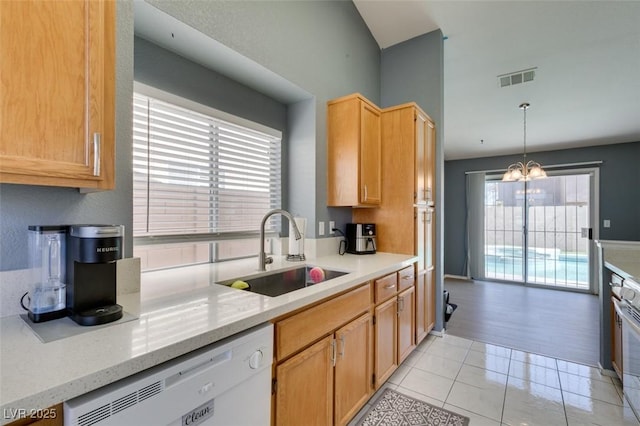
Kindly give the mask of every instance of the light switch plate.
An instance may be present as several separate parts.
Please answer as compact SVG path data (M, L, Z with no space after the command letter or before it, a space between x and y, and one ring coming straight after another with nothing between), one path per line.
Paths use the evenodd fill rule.
M319 221L321 222L318 222L318 235L320 236L324 236L325 234L325 224L323 221Z
M604 220L603 221L603 227L606 228L610 228L611 225L610 220L606 219Z

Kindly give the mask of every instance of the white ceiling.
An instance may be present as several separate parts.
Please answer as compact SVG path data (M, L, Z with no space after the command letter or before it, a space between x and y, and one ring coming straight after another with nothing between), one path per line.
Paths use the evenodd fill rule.
M522 151L523 137L523 114L518 105L527 100L532 106L527 112L527 151L536 151L623 142L640 141L640 1L457 1L352 0L382 49L439 28L447 38L444 42L444 139L446 160L518 153ZM535 81L499 89L497 75L537 67Z

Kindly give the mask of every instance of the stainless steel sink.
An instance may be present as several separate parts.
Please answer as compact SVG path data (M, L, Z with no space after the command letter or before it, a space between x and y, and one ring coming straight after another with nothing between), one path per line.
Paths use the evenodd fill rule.
M274 272L270 274L258 276L253 278L251 276L236 278L229 280L216 283L217 284L229 286L238 280L246 282L250 287L244 290L268 296L274 297L324 282L331 279L339 277L349 273L347 272L324 269L325 276L324 280L318 283L311 280L309 272L314 266L301 266L300 268Z

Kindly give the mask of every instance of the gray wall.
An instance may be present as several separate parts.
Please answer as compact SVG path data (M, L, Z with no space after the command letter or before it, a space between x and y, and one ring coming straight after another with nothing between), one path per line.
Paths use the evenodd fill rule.
M180 56L139 37L134 38L134 80L211 107L264 125L281 131L286 132L287 118L286 106L235 81Z
M121 1L117 2L116 62L116 190L89 194L80 194L78 189L6 184L0 184L0 271L27 268L27 226L37 224L102 223L124 224L128 233L125 242L125 256L129 258L132 254L131 228L132 224L132 155L131 151L133 56L133 14L130 2Z
M640 142L619 144L553 151L530 153L528 157L545 165L561 164L594 161L601 160L599 196L600 200L599 219L600 217L599 238L606 240L627 240L640 241L640 168L637 164L640 160ZM519 155L449 161L445 162L446 191L445 196L445 255L444 274L467 275L464 269L465 249L465 171L474 171L503 169L514 161L519 161L523 158ZM602 219L611 219L611 228L602 228Z
M297 143L295 155L310 162L307 170L303 161L296 165L296 173L304 170L303 178L299 182L294 175L287 179L290 191L288 200L293 210L309 218L309 236L314 238L318 220L336 220L338 227L350 220L350 209L326 209L326 102L330 99L358 91L378 104L380 100L380 50L351 1L310 1L300 2L278 1L261 2L187 1L153 1L149 3L294 83L314 96L287 109L287 116L289 120L303 113L313 112L315 120L306 121L290 131L290 135L300 135L289 140L291 146ZM131 152L133 53L134 42L132 3L127 0L118 0L117 5L116 90L116 191L82 195L72 189L67 189L6 184L0 185L0 270L20 269L27 267L26 229L29 224L86 223L106 222L124 224L126 228L125 256L132 255L132 163ZM237 107L247 107L241 101Z
M387 107L414 101L434 120L436 127L436 195L435 199L436 207L436 271L442 271L443 261L443 246L442 241L443 229L443 221L438 219L444 217L443 201L444 137L444 46L442 32L437 30L382 50L381 65L381 107ZM444 322L440 314L442 310L442 299L438 297L436 301L436 330L441 330ZM436 294L441 294L443 289L442 274L437 274L436 279Z
M289 120L312 110L315 114L311 120L307 118L290 132L290 152L302 161L291 168L303 173L299 182L294 174L289 177L288 205L296 213L305 215L308 220L308 237L316 237L318 221L334 220L341 229L351 218L350 208L326 208L326 102L331 99L358 91L377 104L380 100L380 49L351 1L308 1L222 2L149 0L148 3L283 77L311 94L313 98L293 106L289 113ZM305 164L310 159L316 160Z

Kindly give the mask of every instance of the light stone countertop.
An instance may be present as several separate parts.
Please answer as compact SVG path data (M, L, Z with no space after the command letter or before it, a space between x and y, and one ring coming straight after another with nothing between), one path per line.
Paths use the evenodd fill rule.
M140 318L43 344L27 324L17 315L0 318L0 409L5 413L18 409L41 409L83 394L202 347L312 303L349 289L368 280L376 278L410 265L418 259L414 256L383 253L372 255L334 255L307 260L306 264L337 270L348 271L347 275L277 297L268 297L211 283L257 274L257 259L253 258L222 263L201 265L144 273L141 278L141 293L119 296L118 301L126 311ZM283 257L276 257L274 263L266 268L270 271L295 268L306 263L285 261ZM1 424L12 421L3 414Z
M601 247L603 252L603 258L604 266L626 279L632 279L640 284L640 242L612 241L601 241L598 243Z

